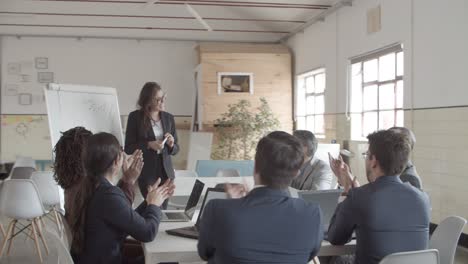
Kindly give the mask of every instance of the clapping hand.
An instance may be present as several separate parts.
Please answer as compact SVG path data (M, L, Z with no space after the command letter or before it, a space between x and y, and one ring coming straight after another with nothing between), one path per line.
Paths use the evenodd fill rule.
M123 171L123 176L122 180L129 183L133 185L138 178L140 174L144 164L143 159L143 154L141 150L135 150L135 151L132 155L128 155L124 154L123 165L122 167Z
M146 199L146 200L148 204L152 204L157 206L161 206L164 202L167 199L172 196L174 192L175 186L172 180L168 179L165 183L160 186L158 185L161 183L161 179L159 177L155 183L155 184L148 186L148 193Z
M328 153L329 157L329 161L331 169L336 176L338 180L338 183L345 188L345 193L347 193L350 189L354 187L358 187L359 185L355 176L353 176L350 170L348 165L345 163L340 155L338 159L333 158L330 153Z

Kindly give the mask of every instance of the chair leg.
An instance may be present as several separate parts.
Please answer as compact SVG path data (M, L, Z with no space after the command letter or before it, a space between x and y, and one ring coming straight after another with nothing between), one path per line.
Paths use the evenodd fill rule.
M11 247L13 241L13 237L11 237L9 241L7 252L8 253L6 253L8 257L10 255ZM12 234L14 233L16 225L18 221L16 220L15 219L13 225L12 230Z
M13 224L15 220L12 220L9 225L7 233L2 244L2 246L0 252L0 257L3 256L3 253L5 249L7 243L12 234L12 230Z
M3 224L0 223L0 229L3 236L4 237L6 237L6 233L4 229Z
M42 253L40 248L39 245L37 232L36 227L35 223L34 225L35 220L33 220L32 223L32 227L34 238L35 246L39 256L40 262L41 263L43 263Z
M49 255L49 251L48 246L45 240L43 235L42 228L39 228L39 224L37 219L36 219L35 223L38 230L38 233L41 240L43 244L46 251L46 254Z
M57 211L54 209L56 208L52 209L55 217L56 225L57 223L58 232L60 233L62 229L61 221L60 221Z

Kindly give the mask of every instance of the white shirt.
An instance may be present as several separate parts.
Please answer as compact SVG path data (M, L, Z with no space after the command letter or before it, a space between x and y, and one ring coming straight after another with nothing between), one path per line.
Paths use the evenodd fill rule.
M156 140L162 140L164 138L164 134L162 126L161 120L157 121L152 121L152 127Z

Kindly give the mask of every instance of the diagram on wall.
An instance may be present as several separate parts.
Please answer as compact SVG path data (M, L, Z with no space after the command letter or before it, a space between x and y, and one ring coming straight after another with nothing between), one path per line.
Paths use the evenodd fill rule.
M8 161L14 161L17 155L29 156L39 160L50 160L52 152L49 133L47 118L46 116L26 115L1 115L1 159L3 162Z
M2 97L1 112L4 114L43 114L46 112L44 100L43 88L49 83L54 82L56 77L54 72L50 68L50 60L46 57L24 57L18 60L7 61L6 66L3 70L3 74L1 92Z

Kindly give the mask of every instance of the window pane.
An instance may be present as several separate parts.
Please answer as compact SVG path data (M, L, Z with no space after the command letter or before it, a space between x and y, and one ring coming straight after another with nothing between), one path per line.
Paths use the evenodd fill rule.
M403 76L404 72L404 59L403 52L399 52L398 54L397 52L397 76Z
M364 87L364 94L363 98L364 110L377 110L377 86L375 85L372 85Z
M306 102L305 97L303 94L302 96L298 96L297 101L297 113L295 113L299 116L304 116L306 113Z
M385 81L390 80L395 78L395 62L396 58L395 57L395 53L390 53L379 58L379 81Z
M364 76L364 82L369 82L378 80L377 79L377 59L375 59L368 61L364 62L363 66Z
M387 129L394 126L395 124L395 112L393 111L383 111L379 112L379 129Z
M357 74L359 75L353 75L352 79L351 88L351 112L362 112L362 74Z
M306 113L309 114L314 114L315 108L315 104L314 102L315 96L307 96L306 99L307 109Z
M403 108L403 81L399 81L397 82L396 91L396 108Z
M313 131L314 131L314 116L307 116L306 126L306 130Z
M396 115L397 121L396 119L395 126L405 127L404 126L404 111L402 110L400 110L395 113L397 113Z
M323 114L324 112L324 96L322 95L320 96L316 96L315 99L315 114Z
M391 84L387 84L379 86L379 109L394 109L395 107L395 87L394 89L395 84L393 83L389 83Z
M316 116L315 117L315 130L312 132L320 134L324 134L324 116L322 115L318 115Z
M297 128L298 130L302 130L306 129L306 118L304 117L297 117Z
M352 67L351 71L352 77L356 76L357 75L362 75L361 68L361 64L363 63L359 62L357 63L353 63L351 67Z
M362 136L366 137L369 134L377 130L377 112L369 112L363 114L363 132Z
M307 93L314 93L315 88L314 87L314 77L312 76L308 77L306 77L306 89Z
M325 82L326 82L325 78L325 74L323 73L315 76L315 93L323 93L325 89Z

